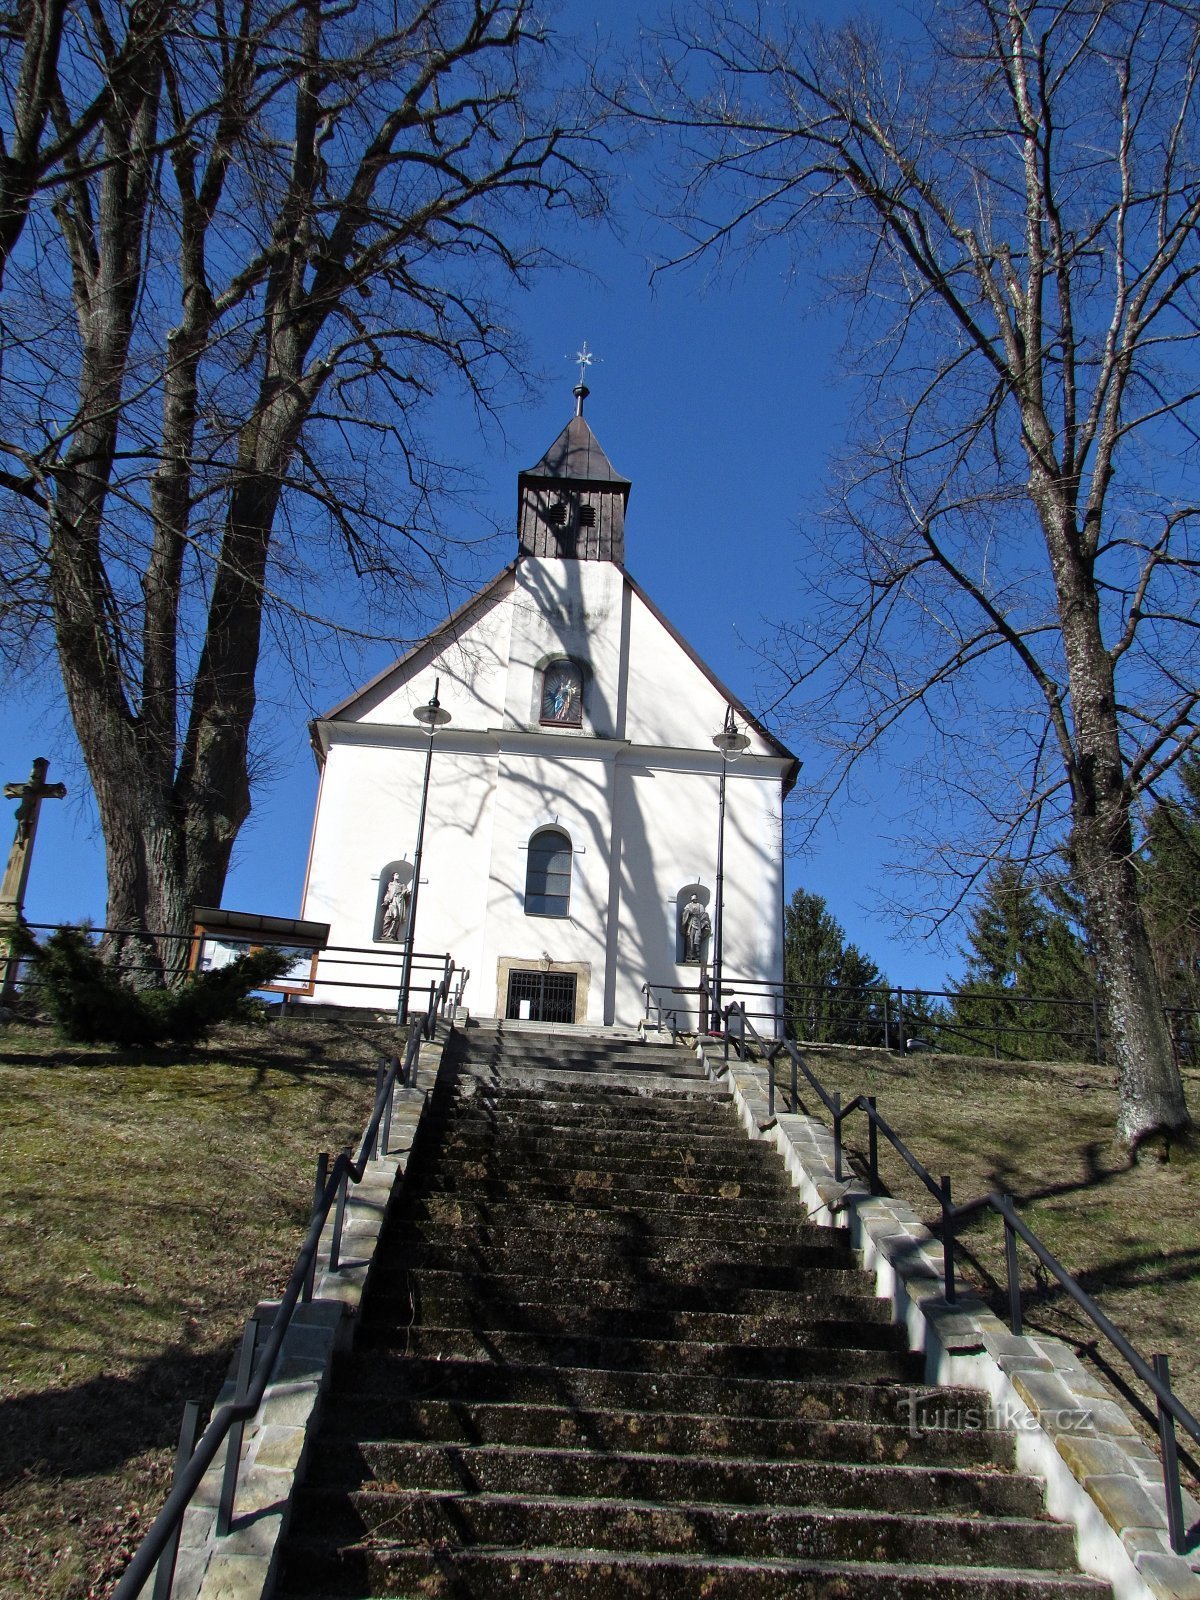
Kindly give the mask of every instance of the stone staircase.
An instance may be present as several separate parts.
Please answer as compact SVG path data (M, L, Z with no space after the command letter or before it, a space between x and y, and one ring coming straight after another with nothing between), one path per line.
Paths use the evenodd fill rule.
M281 1592L289 1596L563 1597L578 1593L708 1600L1058 1600L1111 1593L1075 1570L1072 1531L1044 1518L1038 1482L1013 1472L1013 1439L978 1426L984 1398L970 1391L930 1390L839 1232L807 1225L772 1149L744 1138L727 1101L683 1050L491 1026L473 1026L448 1057L375 1263L355 1352L341 1361L285 1549Z

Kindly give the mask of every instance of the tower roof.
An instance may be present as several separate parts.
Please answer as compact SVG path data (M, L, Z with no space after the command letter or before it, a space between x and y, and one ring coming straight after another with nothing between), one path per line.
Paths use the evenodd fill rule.
M603 486L621 490L624 498L628 498L631 482L616 472L581 412L573 417L538 463L520 474L520 479L538 479L563 483L570 482Z

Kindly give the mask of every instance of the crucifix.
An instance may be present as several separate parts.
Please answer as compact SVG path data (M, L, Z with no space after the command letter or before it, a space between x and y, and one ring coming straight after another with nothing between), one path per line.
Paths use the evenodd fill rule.
M2 999L10 999L15 982L17 961L12 960L8 940L2 937L2 925L21 921L35 835L42 799L63 799L67 791L62 783L46 783L49 761L45 758L36 758L28 781L4 784L4 798L20 801L16 811L16 830L3 879L0 883L0 963L3 967Z

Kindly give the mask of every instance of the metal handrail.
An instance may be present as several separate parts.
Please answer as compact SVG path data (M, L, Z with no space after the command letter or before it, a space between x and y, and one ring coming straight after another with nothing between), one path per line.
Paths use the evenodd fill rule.
M313 988L384 991L387 995L398 994L399 954L396 947L370 946L328 946L318 952L317 968L313 978ZM195 948L206 936L192 931L168 933L149 931L146 937L164 941L172 939L186 952L180 959L161 965L162 973L173 978L190 971ZM452 958L447 952L413 952L412 967L414 977L429 973L443 975ZM34 993L45 986L42 980L25 970L19 979L22 992ZM141 930L88 926L87 933L100 937L111 934L130 935ZM116 963L120 972L131 972L148 968L151 963L123 958ZM26 923L30 931L53 932L63 925L55 923ZM332 977L333 969L349 969L361 975L353 977ZM276 991L291 999L294 992L284 989Z
M731 1044L740 1056L748 1040L757 1046L768 1065L768 1111L775 1116L775 1063L780 1051L787 1051L791 1066L791 1105L794 1113L798 1102L798 1074L802 1074L832 1117L835 1182L843 1176L842 1125L851 1114L861 1109L868 1118L868 1180L871 1194L879 1193L878 1136L881 1132L940 1205L946 1303L957 1304L954 1269L955 1222L986 1209L994 1210L1004 1222L1009 1321L1014 1336L1022 1333L1021 1301L1015 1238L1019 1237L1154 1395L1157 1406L1169 1538L1173 1552L1184 1555L1200 1543L1200 1524L1190 1530L1185 1529L1174 1427L1177 1423L1200 1446L1200 1422L1170 1387L1168 1358L1156 1353L1149 1364L1031 1228L1017 1214L1011 1195L990 1191L979 1199L954 1205L950 1176L934 1177L877 1109L875 1097L859 1094L843 1105L840 1093L827 1090L803 1060L793 1041L779 1039L768 1046L752 1025L741 1002L724 1007L722 1036L727 1060Z
M347 1149L339 1152L330 1171L327 1154L318 1157L318 1178L312 1218L257 1363L238 1387L240 1397L218 1408L177 1476L165 1503L146 1534L113 1592L113 1600L135 1600L164 1551L170 1564L166 1574L155 1582L155 1600L166 1600L170 1592L178 1530L191 1500L222 1445L229 1439L233 1474L240 1449L241 1424L253 1417L260 1406L297 1304L311 1301L319 1241L331 1209L336 1208L330 1251L330 1271L337 1271L348 1185L360 1183L378 1147L387 1153L393 1093L397 1079L405 1086L412 1084L422 1038L430 1038L450 996L455 967L449 958L440 983L431 984L431 1009L422 1017L412 1019L403 1057L393 1055L385 1070L379 1072L373 1110L353 1161ZM231 1474L228 1495L223 1494L217 1533L228 1533L233 1503Z
M930 1029L930 1037L940 1043L991 1046L997 1055L1021 1059L1025 1053L1010 1040L1052 1039L1091 1049L1097 1062L1105 1060L1105 1035L1100 997L1030 996L999 990L964 996L950 990L906 988L901 985L864 985L810 984L797 981L734 976L723 974L722 999L736 993L747 1006L747 1013L774 1027L779 1017L786 1018L785 1029L803 1034L805 1017L796 1015L797 1006L811 999L822 1008L810 1021L815 1025L852 1031L857 1042L864 1040L908 1054L910 1028ZM1013 1015L1007 1019L984 1021L941 1014L925 1018L912 1015L914 999L1012 1007ZM1163 1006L1177 1049L1195 1053L1200 1007ZM673 981L642 985L650 1007L658 1004L650 992L696 995L698 986L681 986ZM837 1008L853 1003L866 1003L873 1008L871 1015L847 1016ZM1064 1020L1042 1024L1028 1019L1040 1009ZM1007 1051L995 1042L999 1035L1010 1039Z

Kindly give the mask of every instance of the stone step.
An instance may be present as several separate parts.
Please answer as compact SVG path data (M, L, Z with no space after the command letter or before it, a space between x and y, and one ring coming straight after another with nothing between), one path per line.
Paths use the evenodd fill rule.
M372 1279L372 1296L364 1314L405 1318L414 1304L426 1317L442 1308L493 1304L571 1306L620 1311L661 1311L705 1313L719 1306L724 1313L786 1321L792 1317L856 1318L865 1322L891 1323L891 1302L873 1297L856 1272L847 1291L831 1290L820 1273L816 1282L787 1289L752 1289L734 1281L715 1292L710 1283L682 1284L649 1272L642 1277L606 1278L566 1277L551 1265L543 1275L440 1271L436 1269L412 1269L386 1283L380 1278Z
M442 1348L439 1354L429 1354L430 1340L413 1328L409 1353L383 1350L359 1351L341 1358L338 1373L344 1394L380 1401L387 1397L450 1399L658 1411L704 1411L717 1415L848 1419L898 1425L907 1424L918 1363L910 1361L901 1378L891 1379L878 1367L906 1367L905 1361L864 1354L840 1363L850 1370L844 1377L810 1360L820 1375L802 1374L803 1355L798 1355L788 1377L712 1374L699 1369L670 1372L535 1360L521 1362L511 1353L504 1362L458 1356ZM961 1402L964 1409L984 1404L976 1393Z
M434 1109L430 1126L444 1132L455 1131L525 1136L604 1139L614 1131L623 1131L634 1139L663 1138L680 1133L703 1142L723 1138L731 1148L739 1142L739 1131L727 1100L703 1112L670 1112L647 1109L641 1100L619 1105L580 1106L574 1101L542 1099L518 1102L505 1098L501 1105L475 1093L467 1099L450 1099Z
M668 1309L590 1307L567 1304L515 1304L494 1296L428 1304L423 1297L413 1296L409 1302L410 1316L403 1316L403 1301L391 1301L367 1314L359 1337L369 1339L373 1348L397 1336L391 1312L401 1309L399 1327L433 1327L480 1334L517 1334L573 1341L581 1338L610 1340L624 1343L751 1347L757 1355L769 1351L829 1349L908 1350L902 1329L879 1320L791 1315L776 1318L711 1311L679 1311Z
M549 1051L503 1050L480 1054L465 1050L447 1069L452 1078L476 1078L481 1083L565 1083L588 1093L599 1091L616 1094L719 1094L723 1086L712 1081L697 1059L681 1051L628 1054L590 1054L580 1050L559 1057Z
M702 1066L692 1049L667 1043L546 1036L496 1034L483 1038L469 1033L464 1036L461 1059L476 1068L494 1066L503 1063L544 1063L556 1070L571 1062L604 1064L632 1070L650 1070L687 1068L703 1072Z
M472 1491L311 1490L301 1491L295 1511L305 1544L318 1537L336 1544L357 1544L365 1532L388 1542L376 1552L385 1561L387 1545L453 1544L696 1553L730 1557L886 1563L905 1562L1004 1565L1018 1549L1024 1569L1053 1570L1073 1563L1073 1533L1063 1525L1035 1519L851 1509L768 1505L731 1507L707 1503L679 1503L660 1507L640 1500L500 1495Z
M800 1233L800 1242L716 1240L690 1233L683 1237L640 1232L588 1234L587 1230L564 1234L502 1225L455 1229L434 1218L400 1218L390 1222L386 1236L389 1254L372 1268L372 1284L383 1279L391 1268L429 1267L444 1270L486 1271L506 1275L538 1267L553 1273L555 1262L564 1277L648 1276L685 1285L710 1284L715 1294L728 1285L781 1290L812 1282L814 1274L836 1291L864 1284L850 1242L825 1242Z
M924 1362L906 1349L900 1349L892 1329L874 1325L835 1324L832 1331L821 1329L810 1339L802 1332L790 1333L787 1344L769 1345L717 1343L681 1338L642 1338L578 1332L531 1332L421 1324L388 1330L373 1322L362 1328L356 1345L364 1358L373 1357L382 1363L398 1349L411 1355L518 1365L553 1364L621 1372L704 1375L717 1378L757 1377L766 1379L853 1378L863 1381L916 1381Z
M666 1040L614 1034L581 1034L578 1029L561 1032L489 1026L472 1021L459 1038L459 1050L474 1061L489 1061L497 1056L536 1056L559 1062L571 1055L580 1059L628 1062L636 1067L642 1061L699 1063L693 1048Z
M758 1243L784 1252L791 1242L807 1241L805 1226L799 1221L790 1226L786 1210L732 1197L706 1204L705 1198L680 1194L661 1196L657 1207L623 1203L619 1195L603 1206L593 1194L587 1204L531 1198L515 1201L425 1192L419 1196L402 1195L395 1221L423 1221L457 1229L518 1230L556 1235L561 1240L575 1234L598 1240L601 1236L634 1240L665 1239L681 1244L688 1235L713 1244L724 1242L739 1249Z
M718 1129L698 1133L673 1121L657 1128L644 1124L601 1125L592 1120L572 1125L518 1119L502 1120L485 1116L448 1118L439 1131L437 1121L426 1122L422 1133L432 1147L434 1132L441 1131L440 1147L450 1150L492 1149L507 1157L559 1155L566 1159L577 1157L585 1164L614 1153L618 1159L636 1157L667 1160L763 1161L755 1152L761 1147L768 1159L775 1153L768 1146L742 1143L736 1130Z
M713 1085L695 1062L654 1064L640 1062L630 1067L622 1066L619 1061L572 1059L566 1063L523 1057L505 1059L481 1066L473 1063L465 1072L460 1068L456 1076L460 1082L469 1077L478 1083L502 1090L509 1083L518 1083L527 1090L549 1087L556 1093L582 1092L591 1089L609 1094L673 1096L705 1098L719 1096L724 1092L721 1086Z
M562 1152L528 1153L513 1156L479 1145L473 1149L445 1148L423 1159L415 1159L410 1170L420 1174L420 1181L434 1183L462 1177L519 1183L536 1182L570 1188L589 1187L632 1192L679 1189L680 1184L712 1192L729 1183L786 1209L789 1219L796 1219L795 1195L785 1175L759 1163L707 1158L684 1161L676 1154L647 1158L631 1157L609 1164L597 1150L590 1160L566 1156Z
M517 1124L505 1129L483 1125L473 1132L462 1127L462 1119L456 1119L434 1146L432 1138L427 1145L429 1158L466 1159L487 1157L508 1162L535 1163L556 1169L570 1170L573 1165L591 1166L598 1163L619 1171L632 1164L660 1165L664 1168L717 1169L779 1175L778 1153L763 1141L750 1143L727 1133L702 1140L651 1131L626 1135L615 1147L611 1137L589 1133L544 1135Z
M584 1449L380 1442L319 1449L306 1481L315 1488L396 1486L406 1491L470 1489L487 1494L626 1499L662 1504L709 1503L803 1507L819 1504L837 1508L899 1512L927 1509L965 1514L1039 1519L1044 1485L1034 1478L993 1469L813 1461L787 1461L657 1453L619 1455Z
M720 1415L620 1409L588 1409L577 1406L419 1398L357 1399L347 1393L327 1414L322 1431L330 1451L340 1450L356 1461L359 1452L386 1447L386 1440L579 1449L634 1455L647 1452L807 1461L1012 1468L1016 1460L1013 1434L988 1427L989 1415L979 1395L931 1401L928 1390L888 1390L890 1420Z
M381 1597L422 1595L423 1600L524 1600L566 1600L579 1594L603 1600L761 1600L1100 1600L1111 1595L1107 1586L1080 1575L919 1564L881 1566L864 1564L708 1557L673 1553L612 1553L562 1549L415 1549L351 1545L332 1551L298 1543L286 1558L283 1594L305 1595L310 1600L341 1600L342 1596L370 1594Z
M283 1561L283 1596L562 1600L577 1593L613 1600L1098 1600L1108 1589L1073 1573L1073 1534L1040 1514L1041 1484L1015 1471L1015 1439L994 1429L983 1394L922 1386L924 1363L874 1295L846 1232L809 1224L773 1150L744 1138L724 1087L708 1083L691 1055L572 1035L491 1027L471 1032L438 1080L400 1196L386 1220L353 1351L339 1356Z
M502 1177L489 1175L481 1162L458 1163L423 1173L426 1197L453 1196L506 1208L547 1204L634 1210L710 1216L714 1205L719 1205L723 1216L743 1213L760 1218L766 1210L778 1210L783 1227L796 1218L794 1208L786 1203L790 1194L779 1179L689 1177L682 1173L669 1177L655 1173L617 1173L580 1169L573 1175L518 1168Z
M440 1079L438 1089L450 1106L483 1107L516 1116L526 1110L551 1109L576 1110L588 1115L629 1115L667 1122L671 1118L693 1118L699 1123L713 1122L721 1117L732 1118L730 1092L723 1083L710 1083L704 1078L638 1078L615 1074L606 1077L580 1072L510 1072L499 1074L460 1069Z

